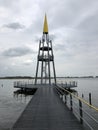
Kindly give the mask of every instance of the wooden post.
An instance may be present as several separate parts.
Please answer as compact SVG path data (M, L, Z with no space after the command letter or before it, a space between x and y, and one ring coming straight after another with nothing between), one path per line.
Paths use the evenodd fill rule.
M82 98L84 98L84 94L82 94Z
M83 114L82 107L82 103L79 99L79 106L80 118L80 123L83 124Z
M72 95L70 93L70 106L71 112L73 110L73 106L72 99Z
M92 105L91 100L91 93L89 93L89 104Z

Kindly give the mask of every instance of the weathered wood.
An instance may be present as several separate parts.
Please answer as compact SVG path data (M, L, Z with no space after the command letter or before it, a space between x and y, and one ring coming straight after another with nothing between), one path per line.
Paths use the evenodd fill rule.
M84 130L83 126L80 123L71 112L60 99L56 92L55 91L53 87L44 87L46 86L38 88L38 89L34 96L29 103L20 117L14 125L12 129L15 130Z

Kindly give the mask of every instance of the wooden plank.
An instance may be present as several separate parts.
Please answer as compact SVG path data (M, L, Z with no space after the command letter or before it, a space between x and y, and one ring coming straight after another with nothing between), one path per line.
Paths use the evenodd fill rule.
M12 129L15 130L49 130L84 130L83 126L82 126L70 111L61 100L60 100L53 87L44 87L46 86L38 88L38 89L34 96L29 103L24 111L21 115L20 117L14 125Z

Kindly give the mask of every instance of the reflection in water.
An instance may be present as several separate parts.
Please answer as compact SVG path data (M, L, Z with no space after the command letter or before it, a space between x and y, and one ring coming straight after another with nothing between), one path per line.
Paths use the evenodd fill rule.
M22 94L23 93L19 94L21 93L15 93L17 92L13 93L13 97L18 101L22 101L20 102L24 101L22 102L27 103L28 95Z
M24 90L22 89L18 89L18 90L13 92L13 96L16 100L17 98L17 101L24 101L26 103L28 99L28 97L32 96L30 97L32 97L33 94L34 96L35 91L36 93L37 88L32 88L34 89L28 89Z

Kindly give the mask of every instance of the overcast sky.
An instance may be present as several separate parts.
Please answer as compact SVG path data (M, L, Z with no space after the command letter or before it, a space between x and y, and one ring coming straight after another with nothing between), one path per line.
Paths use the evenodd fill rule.
M44 15L47 14L49 29L50 39L51 37L53 45L55 60L55 64L56 72L57 76L76 76L91 75L95 76L98 75L98 0L48 0L50 1L44 0L0 0L0 76L18 76L18 75L22 76L26 75L27 76L35 76L35 72L37 59L37 54L40 37L41 38L43 30Z

